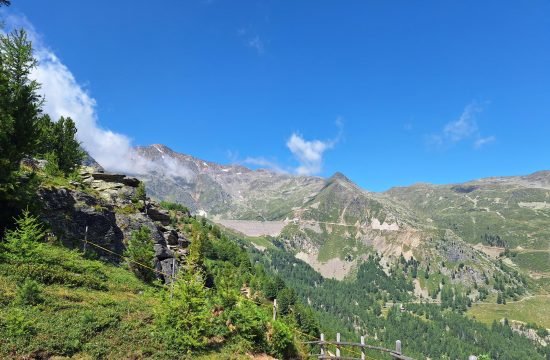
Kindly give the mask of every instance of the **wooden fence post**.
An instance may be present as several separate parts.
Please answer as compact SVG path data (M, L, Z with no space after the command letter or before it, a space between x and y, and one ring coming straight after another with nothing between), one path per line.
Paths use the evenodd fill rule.
M401 341L399 340L396 341L395 352L398 354L402 354L402 352ZM393 358L397 359L396 357Z
M325 343L324 345L325 338L323 333L321 333L320 336L320 358L323 358L325 354Z
M85 238L84 247L83 251L85 255L86 254L87 246L87 242L88 230L88 226L86 226L85 231Z
M341 356L340 351L340 347L339 342L340 344L341 338L340 333L337 333L336 336L336 343L337 341L336 350L336 357L340 357Z
M277 311L277 299L274 299L273 308L273 321L277 320L276 319Z
M365 360L366 359L365 348L364 346L361 346L361 360ZM363 336L361 336L360 341L361 345L365 345L365 337Z
M172 270L170 286L170 298L172 301L173 295L174 282L175 270L175 258L173 258L172 265Z

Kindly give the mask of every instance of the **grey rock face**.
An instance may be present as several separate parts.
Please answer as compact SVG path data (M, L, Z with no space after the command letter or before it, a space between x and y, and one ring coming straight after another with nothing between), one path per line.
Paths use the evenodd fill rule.
M54 233L65 246L83 248L85 238L120 255L124 251L123 233L117 224L114 212L112 207L85 193L66 189L49 189L41 188L38 193L42 206L41 219L48 224ZM96 252L110 261L119 262L121 258L95 247Z

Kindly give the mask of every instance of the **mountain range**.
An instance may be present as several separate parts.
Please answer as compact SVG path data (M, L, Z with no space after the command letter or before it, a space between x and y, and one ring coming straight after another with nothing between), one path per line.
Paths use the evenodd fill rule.
M310 265L325 277L340 279L353 275L353 270L371 254L378 253L387 266L399 258L414 259L427 269L451 276L458 282L475 283L495 270L495 259L508 249L515 254L504 259L509 265L527 272L533 277L547 277L550 273L550 171L541 171L525 176L495 177L448 185L418 184L405 187L395 187L383 192L372 192L362 189L340 172L327 179L313 176L297 176L263 169L253 170L237 164L221 165L176 152L165 146L157 144L136 148L137 154L160 166L140 176L146 183L148 193L155 198L184 204L193 212L249 237L258 248L272 245L282 247ZM461 263L462 267L451 270L445 263ZM419 286L418 293L426 290ZM171 171L176 165L178 172Z

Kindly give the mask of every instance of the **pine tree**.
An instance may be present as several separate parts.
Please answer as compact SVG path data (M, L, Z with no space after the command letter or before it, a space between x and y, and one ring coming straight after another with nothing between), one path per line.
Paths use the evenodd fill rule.
M38 133L37 123L41 113L42 97L38 94L39 84L35 81L30 79L30 73L37 66L37 61L33 56L32 46L24 30L17 30L9 34L0 36L0 186L4 185L9 180L12 173L19 168L19 164L23 157L34 153L37 141Z
M132 232L127 249L125 252L125 256L129 258L128 266L134 273L137 277L145 281L152 281L154 278L154 274L152 270L142 266L153 267L154 252L153 243L151 237L151 230L143 225L139 230Z

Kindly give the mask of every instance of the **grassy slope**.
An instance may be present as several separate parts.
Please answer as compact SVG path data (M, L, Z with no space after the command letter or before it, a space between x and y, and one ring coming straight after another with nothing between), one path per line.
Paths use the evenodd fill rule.
M510 259L515 263L521 268L541 273L550 273L550 251L521 251L516 254Z
M48 285L42 285L44 302L36 306L5 306L0 312L0 317L4 326L8 321L8 313L15 311L21 311L26 321L30 322L28 333L35 336L21 336L17 338L4 333L0 342L0 355L7 356L13 348L17 348L17 354L30 353L39 351L49 354L57 354L84 358L88 357L93 358L104 356L111 358L138 357L162 353L162 347L150 337L151 329L152 309L156 302L156 298L150 295L152 288L143 284L128 271L96 261L84 259L75 252L55 246L44 244L41 253L47 262L53 262L61 265L66 274L79 274L74 269L81 269L79 276L88 276L98 280L104 290L93 289L91 285L85 283L78 287L68 284L61 278ZM1 264L0 287L4 304L14 299L17 283L23 279L18 274L17 265ZM5 326L1 329L7 331Z
M85 259L77 252L53 245L43 244L39 254L43 263L61 265L63 277L59 277L47 285L41 284L43 302L35 306L18 306L14 304L18 283L22 281L24 274L18 265L0 261L0 343L0 358L22 358L26 355L53 355L70 356L80 359L127 359L152 358L163 359L174 358L174 354L165 351L166 346L153 335L153 308L158 305L159 299L154 293L159 290L153 285L146 285L139 280L128 270L98 261ZM232 349L221 349L214 358L239 358ZM70 284L72 277L85 279L77 287ZM15 335L9 325L14 325L23 332ZM43 274L37 273L31 276L39 280L44 278ZM13 321L14 314L22 316L18 323ZM215 355L204 354L204 359L211 358Z
M547 239L550 235L550 209L533 209L526 205L546 202L550 191L544 189L536 188L529 188L507 183L499 184L473 183L457 186L445 185L440 186L432 185L417 185L405 188L392 188L386 193L393 199L404 202L424 217L432 219L438 227L451 229L466 241L473 244L480 243L482 234L499 235L512 248L517 246L534 249L548 249ZM473 190L462 190L471 186Z
M501 305L492 303L475 304L468 313L469 316L474 317L481 322L489 324L495 320L498 321L504 318L530 323L534 323L545 327L550 328L550 295L539 295L537 296L529 297L516 302L509 302L505 305Z

